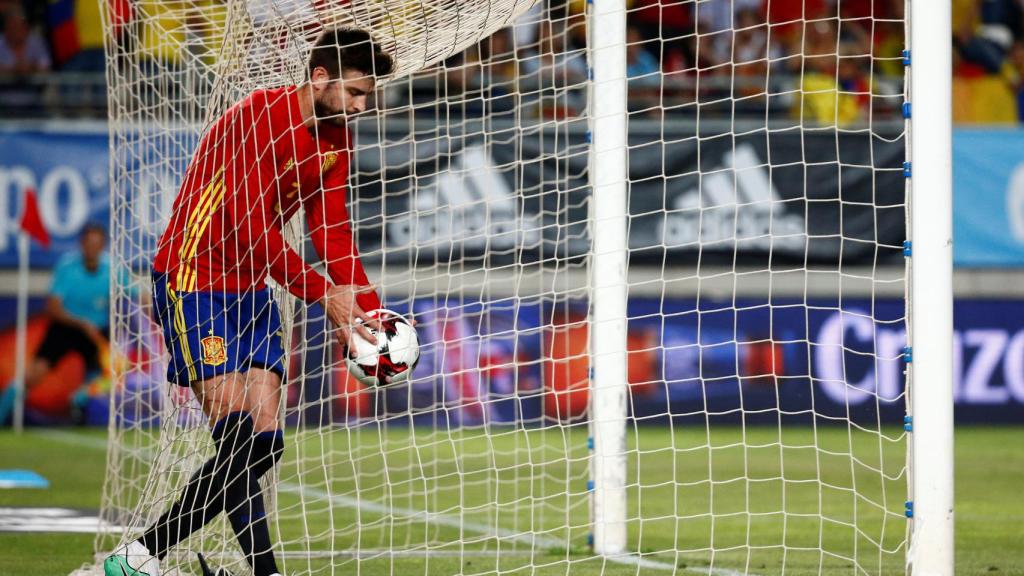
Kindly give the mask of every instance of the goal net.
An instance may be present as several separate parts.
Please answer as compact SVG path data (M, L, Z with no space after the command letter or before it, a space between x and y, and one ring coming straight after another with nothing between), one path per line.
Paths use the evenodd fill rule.
M214 451L206 420L192 392L165 382L168 357L150 294L150 265L184 174L202 136L227 108L254 90L302 84L312 40L324 29L348 24L365 28L395 57L396 71L378 86L372 111L349 119L348 211L364 264L386 307L417 319L422 358L410 382L370 389L350 376L323 311L274 288L284 327L287 376L281 400L286 446L281 463L263 479L275 552L284 574L898 574L906 569L909 492L905 241L907 230L904 16L901 2L713 0L599 2L548 0L137 0L127 11L104 5L110 94L112 261L127 272L113 287L114 386L102 518L123 529L98 534L96 557L135 537L175 500L190 476ZM163 573L200 574L197 552L234 574L250 574L227 520L220 517L169 552ZM319 261L301 211L286 225L286 240L312 264Z

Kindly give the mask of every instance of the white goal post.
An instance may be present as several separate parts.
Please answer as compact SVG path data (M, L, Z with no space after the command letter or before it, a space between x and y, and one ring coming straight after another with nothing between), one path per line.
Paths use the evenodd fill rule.
M951 7L949 2L934 3L916 0L911 5L910 29L911 111L911 239L910 344L914 360L908 370L912 404L912 497L908 498L912 519L908 563L915 575L954 574L953 423L953 398L952 337L953 332L952 125L952 86Z
M591 266L591 386L590 424L594 446L591 465L593 481L593 546L596 554L627 554L627 424L628 380L627 376L628 226L628 183L626 21L626 4L624 0L594 3L591 15L593 44L590 48L592 72L592 122L591 179L593 203L590 229L602 231L592 237Z
M889 3L824 0L135 0L129 18L99 0L105 19L110 109L113 285L111 418L101 519L124 530L97 534L96 561L155 521L214 449L206 423L192 392L164 382L168 358L151 298L149 267L186 169L202 136L226 109L255 90L303 84L312 40L322 30L347 24L365 28L396 60L396 71L376 88L376 108L349 120L348 212L364 265L386 307L417 318L422 360L409 382L369 390L351 377L321 309L273 288L285 328L284 457L262 482L275 550L283 574L790 574L953 574L952 255L950 0ZM251 574L227 520L219 517L168 552L163 573L198 574L197 552L234 574ZM284 227L288 244L325 274L301 210ZM80 573L103 573L95 562Z

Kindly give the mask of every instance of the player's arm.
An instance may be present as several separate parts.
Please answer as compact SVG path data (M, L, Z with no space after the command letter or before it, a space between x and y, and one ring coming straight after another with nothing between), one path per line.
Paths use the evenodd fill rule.
M320 257L324 261L331 279L338 285L371 286L362 264L352 230L349 215L346 207L347 197L347 162L342 162L327 174L324 179L321 194L315 195L305 203L307 219L314 247ZM379 297L374 290L368 290L358 295L357 300L361 310L375 310L382 307Z
M295 296L309 303L321 303L331 320L339 327L353 325L356 319L370 320L354 303L361 289L353 286L333 286L305 262L300 255L285 242L279 226L273 221L276 216L273 207L278 196L276 178L266 162L246 146L250 158L258 159L250 163L244 161L245 154L235 155L240 160L231 163L233 169L227 170L225 184L237 191L226 204L229 221L248 223L236 231L240 244L252 250L255 260L267 263L271 277ZM366 328L358 327L365 338L371 337ZM347 337L347 331L343 329L338 335L344 341Z

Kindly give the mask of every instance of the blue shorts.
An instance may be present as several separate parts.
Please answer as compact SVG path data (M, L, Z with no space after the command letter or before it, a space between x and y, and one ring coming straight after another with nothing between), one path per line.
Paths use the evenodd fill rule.
M217 292L175 292L167 287L167 274L153 272L153 304L162 329L165 344L171 356L167 372L168 381L183 386L231 372L245 372L253 368L269 369L284 378L284 372L281 319L270 289L252 290L241 293Z

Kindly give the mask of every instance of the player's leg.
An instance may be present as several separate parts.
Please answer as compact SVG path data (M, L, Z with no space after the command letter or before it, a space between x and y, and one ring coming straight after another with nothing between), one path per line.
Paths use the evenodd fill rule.
M269 289L244 293L230 312L238 316L230 319L242 327L230 353L245 363L238 368L245 371L247 380L245 407L253 421L255 433L252 442L252 453L245 474L228 487L225 496L225 510L242 549L256 576L265 576L277 573L263 496L258 480L276 465L284 449L283 431L279 427L282 376L284 372L281 332L282 328L276 305Z
M277 427L283 359L279 333L280 323L274 307L253 314L251 295L238 296L189 294L179 297L167 290L162 278L154 278L154 300L171 356L167 379L180 384L189 382L209 419L216 449L215 455L193 474L177 501L134 544L161 559L169 549L207 523L221 511L227 511L240 543L257 576L265 576L276 572L258 479L275 464L283 448L283 437ZM245 327L238 332L233 326Z
M259 479L276 464L283 450L283 435L278 426L283 353L280 331L281 323L269 290L240 294L223 308L225 315L210 335L205 331L199 332L205 336L192 347L201 350L203 364L227 365L239 371L224 378L204 380L193 389L211 423L218 452L192 479L180 499L142 539L146 547L162 558L168 549L223 510L227 513L240 545L256 576L265 576L277 573ZM240 327L234 334L220 333L224 325ZM235 426L236 433L225 437L222 431Z
M209 419L217 452L191 478L177 500L140 538L139 542L156 557L162 559L171 548L205 525L223 510L227 513L240 545L256 576L267 576L277 573L259 480L275 464L283 450L283 437L277 425L280 396L280 377L276 373L259 369L253 369L245 373L234 373L197 383L193 389Z
M263 495L259 480L276 465L284 448L283 433L278 426L281 383L278 373L261 369L252 369L246 373L245 409L254 422L254 432L247 466L225 486L224 507L242 550L257 576L267 576L278 572L273 552Z
M171 548L204 526L225 508L229 488L245 475L246 462L251 454L254 431L252 420L245 410L246 379L244 374L232 373L194 383L193 388L210 415L211 431L216 450L214 456L209 459L192 475L176 501L136 540L115 551L105 562L107 576L121 576L120 570L127 568L126 575L154 576L159 574L159 563Z
M191 477L179 497L139 539L153 554L162 560L168 550L204 526L224 509L227 487L243 474L252 452L252 440L255 433L252 420L245 409L246 379L245 374L232 373L197 382L192 387L198 398L202 399L204 410L209 417L216 452Z

